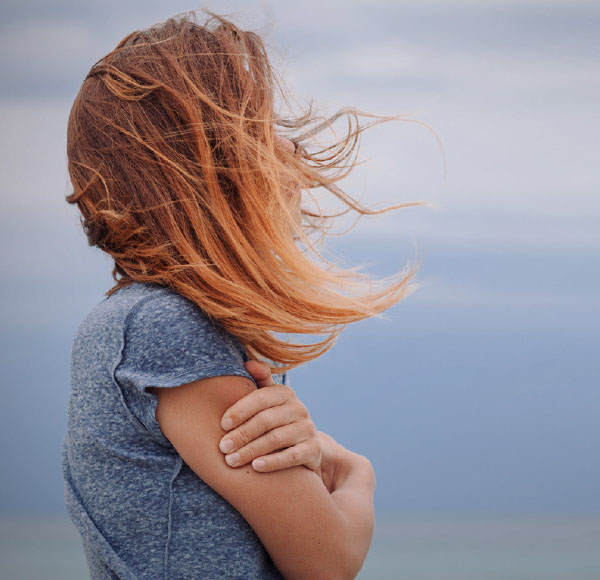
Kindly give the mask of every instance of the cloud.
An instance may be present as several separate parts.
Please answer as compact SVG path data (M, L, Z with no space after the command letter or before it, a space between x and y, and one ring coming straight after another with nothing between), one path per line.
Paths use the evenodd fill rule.
M326 3L322 12L308 10L306 6L265 2L246 4L237 2L223 3L220 11L253 12L257 25L269 31L277 53L280 47L289 51L284 62L295 85L327 106L357 105L366 110L391 114L409 112L431 125L443 142L447 173L444 177L442 153L434 136L421 125L392 123L372 129L364 135L360 158L373 158L341 185L371 207L425 199L443 208L437 212L418 208L406 210L402 218L366 220L357 231L365 237L414 235L440 240L477 240L488 243L541 245L547 243L581 246L598 244L594 223L600 211L597 138L599 93L598 56L588 48L575 60L573 50L586 45L590 25L583 23L585 14L592 25L599 12L586 4L555 4L536 24L539 3L507 4L497 29L493 25L500 3L426 3L440 8L427 14L415 4L380 1L378 5L389 12L376 12L370 3ZM100 3L59 2L54 12L43 2L28 4L12 3L0 37L0 68L5 80L0 104L2 169L0 206L6 219L41 219L61 213L69 189L65 153L66 122L72 99L87 69L127 31L145 19L149 24L183 8L185 3L148 3L142 16L136 3L124 5L118 23L105 17ZM508 28L514 34L502 40L502 31Z
M22 23L3 29L0 38L0 70L4 79L0 95L5 99L16 98L26 95L37 100L43 100L48 97L74 95L87 70L102 55L98 53L98 39L92 30L75 22L64 21L49 23L35 21Z
M463 77L481 72L480 61L492 58L491 69L504 70L502 59L509 55L516 59L569 59L584 63L593 50L600 12L591 2L555 2L548 6L540 1L519 2L431 1L418 3L379 0L375 2L317 2L289 3L228 1L209 6L217 11L239 15L240 24L260 31L272 47L275 61L284 56L296 73L313 69L341 84L347 79L363 78L363 82L392 80L405 91L414 86L437 87L449 81L448 75ZM37 99L72 96L91 64L112 48L126 33L162 20L176 13L191 9L185 0L166 3L155 0L141 3L110 0L89 2L32 0L26 3L12 1L2 3L3 22L0 28L0 69L3 79L0 98L28 97Z

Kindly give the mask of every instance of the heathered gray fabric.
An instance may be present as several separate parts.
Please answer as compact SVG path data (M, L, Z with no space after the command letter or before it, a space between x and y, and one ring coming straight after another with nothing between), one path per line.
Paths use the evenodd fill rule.
M202 481L184 462L160 430L155 418L156 396L144 390L149 386L172 387L210 376L231 375L250 377L243 365L247 357L244 347L219 325L210 321L195 304L169 289L157 285L134 283L103 299L89 314L78 329L73 342L68 422L62 457L67 511L81 536L92 579L268 579L281 578L255 533L235 508ZM285 382L285 375L274 375L276 382Z

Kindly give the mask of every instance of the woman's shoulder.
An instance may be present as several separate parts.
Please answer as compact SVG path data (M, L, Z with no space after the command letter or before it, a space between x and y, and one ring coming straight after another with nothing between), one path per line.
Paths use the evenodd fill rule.
M121 292L121 297L128 305L128 312L124 323L127 349L136 349L140 353L152 353L163 358L176 355L182 361L191 357L213 362L216 368L227 361L236 360L236 373L250 378L242 364L249 359L245 348L237 337L229 333L220 322L210 317L195 303L168 287L136 282L117 291L112 297ZM290 385L287 373L274 375L274 382ZM271 365L277 367L284 364L270 361ZM228 371L232 371L230 363Z
M97 304L87 317L93 321L110 320L114 323L119 318L126 329L134 325L140 332L143 328L167 332L178 327L200 326L211 331L223 331L221 325L205 313L197 304L168 287L152 283L134 282L115 291Z
M121 334L120 362L116 371L117 378L130 378L139 384L140 389L145 388L144 382L158 386L176 386L178 381L222 374L232 374L250 377L244 367L247 356L244 346L218 322L209 317L198 305L169 288L153 285L134 283L115 292L107 299L108 307L120 311L120 319L114 321Z
M194 349L199 345L215 354L220 349L226 347L241 351L244 350L237 338L233 336L216 320L212 318L194 302L168 287L136 282L110 295L108 302L112 298L122 302L126 312L123 322L125 338L129 343L135 342L139 344L150 343L156 347L172 348L176 346L178 350Z
M124 318L131 315L132 311L140 308L143 303L151 301L158 306L169 303L173 307L177 305L185 309L184 298L169 288L155 284L135 282L121 287L104 297L92 307L82 321L81 326L97 325L119 317Z
M131 284L122 287L118 289L104 299L101 304L107 307L116 306L114 307L125 306L134 309L143 303L150 302L156 307L165 307L169 309L179 309L183 310L195 309L200 310L194 303L169 287L153 283L132 282Z
M155 284L141 283L135 282L127 286L121 287L95 304L82 319L76 331L76 340L80 340L87 336L96 337L112 334L120 334L122 327L126 327L134 319L144 317L148 322L152 322L153 317L147 315L154 313L162 318L184 319L192 314L198 319L209 319L206 315L193 303L169 288Z
M247 359L245 349L238 339L232 335L217 321L208 316L198 305L170 288L154 284L135 282L117 290L95 305L79 325L74 338L74 349L90 351L105 350L137 353L145 359L144 355L165 358L176 355L188 359L202 351L203 358L221 357L223 353L234 354L243 361Z

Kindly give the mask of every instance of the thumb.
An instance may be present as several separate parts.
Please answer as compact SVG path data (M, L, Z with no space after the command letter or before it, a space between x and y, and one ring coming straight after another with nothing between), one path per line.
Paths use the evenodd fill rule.
M245 363L245 367L246 369L256 382L259 388L275 384L272 378L270 366L266 362L262 361L250 360Z

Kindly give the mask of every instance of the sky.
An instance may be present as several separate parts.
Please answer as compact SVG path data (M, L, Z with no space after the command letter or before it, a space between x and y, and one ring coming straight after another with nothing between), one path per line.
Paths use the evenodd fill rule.
M599 343L600 157L600 7L594 2L488 1L308 1L300 2L207 2L204 7L238 16L238 23L263 35L273 62L301 103L312 99L325 114L349 105L371 113L405 116L365 132L359 156L366 161L344 182L344 188L372 207L423 199L433 207L415 207L360 221L351 233L331 241L331 252L345 265L363 264L375 276L391 275L418 257L420 289L379 318L347 327L332 351L291 374L292 384L319 428L372 460L377 476L376 507L380 516L600 515L600 469L596 460L600 435L600 372L595 361ZM63 200L69 191L65 149L66 122L72 102L90 66L129 32L202 5L182 1L110 2L2 2L0 24L0 265L2 398L0 417L2 484L0 518L64 515L59 451L65 431L71 343L76 327L111 285L109 259L86 245L76 210Z

